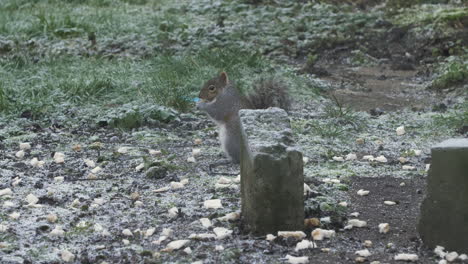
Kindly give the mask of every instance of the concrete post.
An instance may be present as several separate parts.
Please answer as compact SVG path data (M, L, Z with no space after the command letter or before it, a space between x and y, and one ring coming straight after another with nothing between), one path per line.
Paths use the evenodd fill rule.
M289 119L287 114L284 110L277 108L271 108L264 110L240 110L240 117L243 130L241 152L241 187L242 221L247 231L260 235L282 231L291 231L302 230L304 218L303 175L303 168L302 153L293 147L293 143Z
M464 253L468 251L468 139L449 139L437 145L432 148L432 161L428 179L426 196L421 206L421 212L418 226L418 230L423 241L429 248L434 248L438 245L446 247L448 250L452 250Z

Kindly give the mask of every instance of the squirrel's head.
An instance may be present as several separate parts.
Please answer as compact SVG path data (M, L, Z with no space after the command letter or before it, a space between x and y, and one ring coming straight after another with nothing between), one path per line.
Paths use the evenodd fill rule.
M221 72L218 76L206 82L202 88L199 94L199 97L202 101L209 102L213 101L220 94L221 94L228 84L229 82L226 72Z

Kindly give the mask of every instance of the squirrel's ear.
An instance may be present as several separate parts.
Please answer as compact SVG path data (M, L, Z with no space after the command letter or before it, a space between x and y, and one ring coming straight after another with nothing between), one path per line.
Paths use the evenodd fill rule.
M220 79L224 85L227 85L229 81L228 77L226 72L222 71L224 72L221 72L220 77Z

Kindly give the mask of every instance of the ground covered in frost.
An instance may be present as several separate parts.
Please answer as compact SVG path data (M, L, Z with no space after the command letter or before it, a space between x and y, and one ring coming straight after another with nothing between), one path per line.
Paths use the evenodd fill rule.
M445 1L441 4L410 5L403 1L350 1L346 4L337 4L333 1L309 1L305 3L258 1L199 1L189 5L185 1L97 0L63 2L62 1L5 1L0 7L0 108L0 263L278 263L302 261L293 257L308 257L309 263L394 263L397 254L417 254L419 263L437 263L440 257L422 244L416 233L417 217L431 160L430 147L450 137L466 137L468 130L468 66L466 62L468 11L459 1ZM195 110L192 101L202 83L222 69L245 91L259 78L275 76L289 85L294 102L290 115L293 135L304 156L306 222L302 233L268 239L243 233L239 215L240 204L239 167L235 165L220 166L210 170L210 164L223 158L215 125L202 113Z

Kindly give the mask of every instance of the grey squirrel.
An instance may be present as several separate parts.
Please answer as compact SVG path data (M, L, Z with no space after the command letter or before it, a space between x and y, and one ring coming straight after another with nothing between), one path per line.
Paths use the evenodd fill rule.
M219 75L206 82L201 89L199 95L199 101L197 104L197 108L206 112L209 116L217 125L219 129L219 137L222 149L231 160L235 163L240 163L240 153L241 127L238 113L240 109L264 109L270 107L280 107L287 111L290 109L290 98L288 92L287 87L280 82L273 79L261 80L255 86L253 92L247 96L242 95L241 93L229 79L226 72L221 72Z

